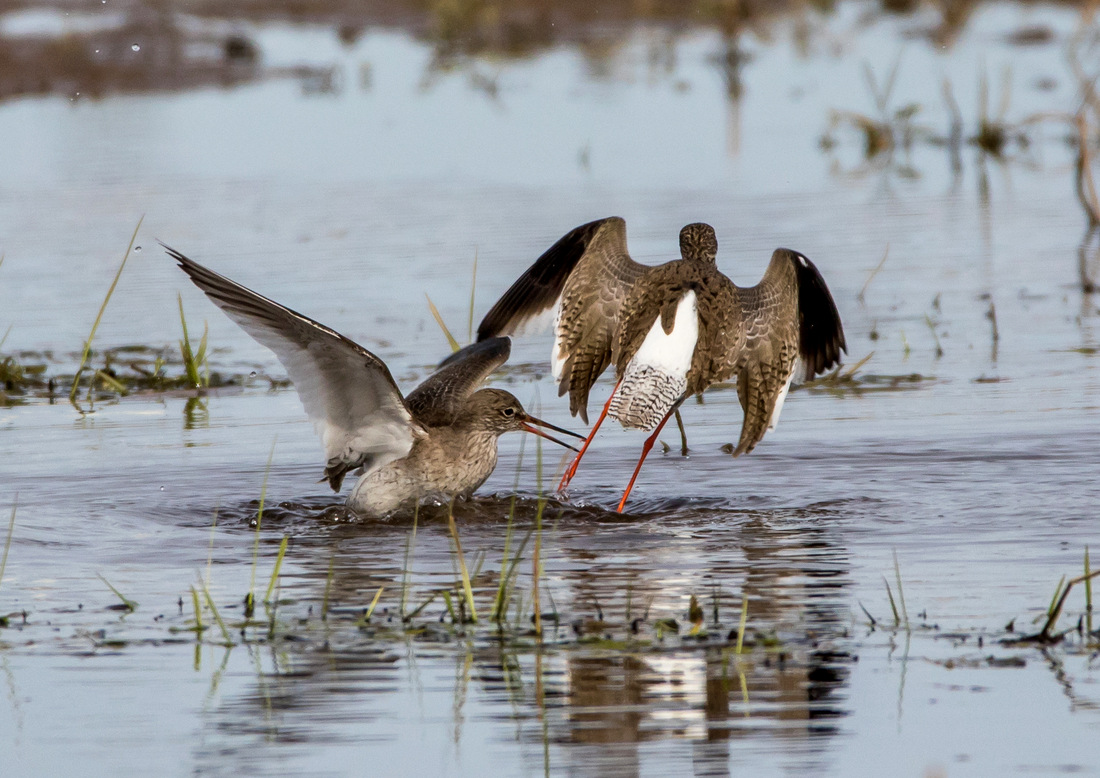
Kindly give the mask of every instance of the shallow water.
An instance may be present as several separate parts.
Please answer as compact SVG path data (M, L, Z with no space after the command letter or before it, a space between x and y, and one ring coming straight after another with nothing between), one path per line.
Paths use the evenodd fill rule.
M96 403L89 414L35 395L0 409L0 518L19 505L0 591L0 613L15 613L0 634L0 730L5 775L94 774L346 774L665 775L670 774L989 775L1100 771L1097 657L1076 633L1052 648L1006 646L1000 640L1038 631L1058 578L1080 574L1085 546L1097 547L1100 450L1097 298L1080 290L1078 247L1086 222L1073 190L1073 151L1057 121L1029 128L1030 145L995 160L964 144L956 171L947 148L927 142L867 162L858 132L842 126L824 151L831 110L875 112L862 63L882 82L900 56L889 110L920 102L919 122L945 135L951 118L940 93L948 78L969 134L974 131L983 68L998 102L1003 68L1011 66L1010 122L1078 106L1065 54L1079 16L1070 8L978 6L947 46L930 10L896 16L852 2L831 12L778 12L741 37L738 77L720 69L729 45L706 26L629 25L601 45L563 41L523 55L460 58L453 69L432 70L433 46L399 26L371 27L343 44L330 25L251 20L239 23L262 52L260 71L230 82L113 92L98 100L60 92L0 101L0 138L23 153L0 157L0 327L3 355L37 352L55 376L70 372L135 223L145 214L138 243L96 336L96 346L176 345L179 291L192 329L207 320L215 369L257 377L190 403L188 393L142 394ZM466 332L474 256L478 315L544 249L575 224L614 213L627 217L633 256L651 263L672 257L681 224L706 219L718 229L721 267L741 284L755 283L776 244L804 250L825 274L845 323L856 381L793 391L780 424L750 456L732 460L720 448L737 437L740 408L730 386L684 408L691 455L654 452L623 516L612 513L644 436L605 427L563 501L552 499L542 513L540 603L547 627L543 645L530 634L533 536L523 548L507 630L486 626L517 492L510 556L537 522L537 493L563 466L557 451L544 448L541 480L531 439L502 438L499 470L456 517L482 623L453 626L440 591L461 592L445 511L412 517L353 522L319 483L320 448L292 390L267 388L280 366L192 288L156 245L156 238L355 339L385 359L402 388L414 387L448 349L422 298L427 292L457 334ZM579 429L546 376L546 335L518 340L498 381L550 422ZM243 594L266 587L281 538L289 537L270 638L267 609L241 633ZM213 622L196 643L190 591L202 580L229 626L228 641ZM0 18L0 34L25 35L57 20L23 13ZM896 627L884 580L904 602L912 630ZM1070 630L1086 606L1077 587L1058 626ZM703 609L703 636L689 634L692 595ZM1013 32L1047 29L1038 46L1012 43ZM370 625L355 625L380 586L384 589ZM258 536L253 527L270 454L264 516ZM745 646L735 652L743 597L747 603ZM326 88L298 64L338 74ZM139 606L128 614L99 575ZM407 613L436 596L403 628L402 591Z

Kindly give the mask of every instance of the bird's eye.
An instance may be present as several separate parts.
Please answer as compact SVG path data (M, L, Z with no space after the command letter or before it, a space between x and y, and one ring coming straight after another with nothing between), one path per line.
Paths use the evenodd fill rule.
M507 407L502 410L502 412L505 417L510 418L515 415L515 408Z

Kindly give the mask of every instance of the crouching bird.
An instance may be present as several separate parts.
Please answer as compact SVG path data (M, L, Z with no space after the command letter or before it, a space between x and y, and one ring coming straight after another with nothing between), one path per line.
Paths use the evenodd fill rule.
M168 253L207 296L258 342L270 349L284 366L323 443L327 460L323 478L338 492L348 471L361 473L346 502L354 512L375 517L428 500L444 500L472 494L491 474L497 463L497 440L502 433L519 430L533 433L571 449L578 450L542 431L540 427L579 438L583 437L529 415L511 393L496 388L476 388L510 356L510 340L505 337L487 338L466 348L404 398L385 364L374 354L334 330L258 294L164 246Z

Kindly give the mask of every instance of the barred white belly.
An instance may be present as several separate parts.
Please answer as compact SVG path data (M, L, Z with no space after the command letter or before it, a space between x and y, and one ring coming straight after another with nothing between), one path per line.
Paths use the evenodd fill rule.
M685 391L687 384L686 377L671 375L649 365L641 365L631 362L609 409L609 415L619 421L623 427L648 430L654 428Z
M658 316L642 344L627 366L620 385L611 402L609 414L627 428L653 429L687 389L687 379L698 335L698 321L696 293L688 290L678 303L671 333L666 334Z

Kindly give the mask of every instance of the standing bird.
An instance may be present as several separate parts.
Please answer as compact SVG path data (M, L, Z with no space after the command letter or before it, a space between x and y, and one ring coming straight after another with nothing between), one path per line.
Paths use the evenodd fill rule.
M576 458L564 474L558 490L565 489L605 416L610 415L627 428L653 429L617 510L622 510L643 463L665 423L686 399L715 383L735 378L745 420L734 456L749 452L778 421L783 401L801 362L801 380L808 380L838 364L846 345L838 310L820 272L802 253L776 248L761 283L745 289L737 286L716 267L717 240L712 226L702 223L687 224L679 234L681 258L652 268L633 261L627 252L625 220L613 216L576 227L551 247L505 292L479 325L478 340L510 334L537 315L556 308L555 333L551 362L560 395L569 392L571 413L586 421L590 388L609 365L614 363L617 384Z
M509 338L489 338L470 346L403 398L386 365L377 356L335 331L231 281L165 246L168 253L208 297L259 343L272 350L287 371L314 426L323 439L327 461L323 478L338 492L346 473L355 470L362 473L346 502L353 511L370 516L380 516L427 499L448 499L472 494L489 476L497 463L497 437L514 429L534 433L575 451L573 447L537 429L541 426L579 438L583 437L526 414L519 401L506 390L476 388L510 356Z

